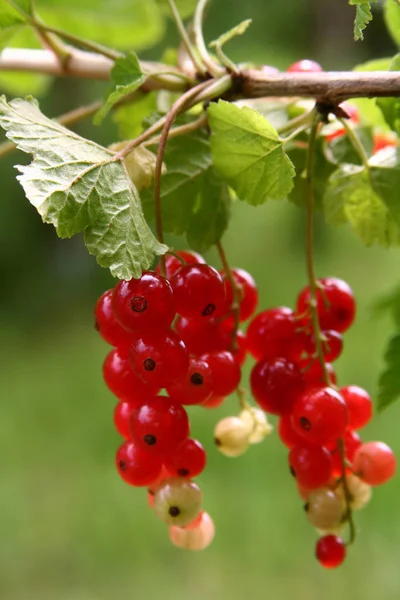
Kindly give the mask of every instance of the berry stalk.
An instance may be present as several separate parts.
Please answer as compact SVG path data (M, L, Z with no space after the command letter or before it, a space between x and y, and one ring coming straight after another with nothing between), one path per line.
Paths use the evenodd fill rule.
M234 317L234 327L232 337L231 349L236 349L237 345L237 332L239 327L240 317L240 300L239 289L233 274L232 269L229 262L224 248L221 241L219 241L215 244L222 264L227 277L232 287L233 297L232 309Z

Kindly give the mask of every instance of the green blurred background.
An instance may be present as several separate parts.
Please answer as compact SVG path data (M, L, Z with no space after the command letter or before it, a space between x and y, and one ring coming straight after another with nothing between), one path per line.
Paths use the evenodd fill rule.
M218 410L191 409L193 433L209 450L209 466L200 479L206 507L215 520L217 533L213 546L203 553L186 553L170 546L166 529L147 508L145 491L127 487L114 471L114 455L119 442L112 423L114 400L102 382L101 367L107 348L93 329L93 305L102 291L113 284L111 278L86 252L81 238L60 242L52 228L43 224L15 181L12 165L17 161L14 154L1 162L2 201L0 205L1 354L0 457L0 599L9 600L110 600L115 598L226 599L264 598L309 600L326 599L398 600L400 588L398 566L400 544L399 477L375 492L372 503L356 517L359 535L345 565L335 572L324 571L313 558L316 535L306 519L287 467L286 451L275 434L237 460L219 456L212 446L212 428L220 416L238 412L235 397ZM206 25L209 40L246 17L255 19L249 34L230 45L233 59L265 62L283 69L295 60L305 57L317 59L328 69L345 69L370 58L391 55L396 51L386 34L379 9L363 44L352 42L353 9L343 0L285 0L278 2L259 0L214 0ZM331 230L318 223L316 246L318 275L339 275L351 284L358 300L358 315L354 327L346 334L344 356L336 363L340 384L357 383L375 394L384 348L393 327L388 318L375 319L372 309L374 301L399 282L399 251L363 248L347 228ZM256 209L236 203L231 226L224 239L231 262L250 271L259 283L261 307L292 304L305 281L303 212L286 203L272 203ZM35 78L27 81L40 96L42 110L54 116L103 94L104 84L69 81L39 81ZM365 439L384 439L400 454L400 405L395 405L365 430ZM106 144L115 140L115 129L111 121L99 130L88 124L79 126L79 131ZM166 42L159 41L155 49L141 52L142 57L158 58L166 45L175 45L177 36L170 22L165 29ZM26 82L2 74L0 82L4 89L26 86ZM96 6L96 1L81 0L80 5ZM207 258L217 265L216 256L211 252ZM184 247L184 240L174 240L176 247ZM43 2L56 8L64 3ZM28 159L19 154L17 163ZM248 378L249 364L242 379Z

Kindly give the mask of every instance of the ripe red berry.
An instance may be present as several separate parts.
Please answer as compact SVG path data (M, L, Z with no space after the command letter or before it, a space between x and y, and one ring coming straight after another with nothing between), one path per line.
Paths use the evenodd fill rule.
M207 320L191 319L183 317L178 317L175 323L174 327L179 336L182 340L190 353L199 356L207 352L228 350L232 341L232 332L233 326L225 324L225 320L221 321L212 318Z
M236 336L236 349L232 349L232 353L236 359L237 363L241 366L243 366L246 360L247 354L247 343L245 334L239 329Z
M346 461L352 464L355 453L362 444L362 441L359 435L355 432L349 429L347 429L343 437ZM343 468L341 454L337 442L335 442L329 445L329 449L331 453L333 464L332 474L337 477L341 477ZM351 474L351 469L346 466L346 472Z
M296 445L304 445L304 438L295 431L292 424L291 417L291 413L280 416L278 424L278 434L283 444L289 448L291 448Z
M373 136L373 142L374 142L372 154L374 154L383 149L389 147L394 147L398 146L399 141L393 134L387 133L375 133Z
M395 474L397 465L395 456L391 448L382 442L369 442L361 445L356 451L353 460L353 470L362 480L372 486L382 485L391 479Z
M211 397L214 387L213 374L211 369L207 362L192 356L189 360L189 366L187 371L183 378L178 381L167 388L168 393L173 399L182 404L189 405L201 404Z
M286 307L279 307L261 312L250 322L246 335L248 350L256 360L280 357L287 357L290 352L290 348L296 335L296 330L298 326L295 313L290 309Z
M129 403L134 406L154 396L160 390L157 386L144 383L136 374L132 369L129 358L129 347L120 347L112 350L107 356L103 365L103 376L106 384L111 391L119 400Z
M130 344L131 334L127 331L117 322L112 309L112 299L113 289L110 289L102 294L98 300L95 307L95 312L96 326L102 338L108 343L114 346L118 346Z
M172 453L187 439L190 430L188 416L183 406L168 397L162 396L157 396L135 409L131 415L130 426L132 438L138 447L152 454L156 454L164 457Z
M132 344L130 351L130 358L132 367L138 376L144 381L159 387L167 387L182 378L187 372L189 361L189 357L187 349L175 332L168 331L163 333L143 334L134 338Z
M348 329L354 321L356 308L353 292L348 284L342 280L332 277L317 280L320 287L317 291L317 310L321 328L323 330L333 330L342 333ZM297 311L300 315L309 312L310 292L308 285L301 292L298 297L297 304ZM303 323L309 324L310 320L310 316L303 318Z
M127 440L131 439L130 428L130 418L134 409L133 405L126 402L120 402L115 406L114 413L114 423L117 430L119 434Z
M311 73L323 72L321 65L317 62L312 60L307 59L303 59L294 63L288 67L287 72Z
M256 284L252 276L246 271L237 267L236 269L232 269L232 274L238 289L240 321L245 321L252 316L256 309L258 302L258 292ZM228 313L231 309L234 300L234 296L231 282L226 276L225 272L221 272L225 286L226 302L224 312Z
M175 252L175 254L182 258L183 262L176 256L171 254L167 254L165 258L166 274L167 279L171 279L172 276L185 264L205 264L206 261L204 259L201 255L193 251L186 250L180 250ZM156 273L161 274L160 268L157 264Z
M322 348L325 361L330 363L336 360L340 355L342 351L343 347L343 342L341 334L336 331L330 330L322 331L322 335L323 335L325 339L322 343ZM311 356L316 354L316 346L314 336L310 336L307 341L306 350Z
M347 407L343 399L340 394L331 388L325 387L318 387L306 390L298 399L294 405L292 413L292 420L293 426L297 433L302 436L309 443L323 445L337 440L343 436L348 424L349 415Z
M171 279L171 284L173 289L177 313L183 316L202 320L222 313L225 303L225 290L223 281L217 270L206 264L195 265L191 264L179 269Z
M325 377L323 369L318 359L310 358L302 359L299 361L297 363L302 372L305 382L308 387L311 387L311 385L325 385ZM325 363L326 368L330 379L331 384L335 385L337 382L337 377L333 367L330 363Z
M310 489L316 489L322 487L327 484L330 479L332 471L332 459L328 450L324 447L307 445L294 445L289 454L289 463L292 475L295 477L300 486Z
M206 454L202 445L196 440L189 438L181 444L177 450L166 458L165 465L171 476L177 476L193 478L199 475L204 469L206 465Z
M168 328L175 315L174 297L171 286L167 279L155 273L145 271L140 279L122 280L115 287L112 300L114 314L119 323L128 330L133 332L156 331Z
M346 547L342 539L334 535L328 535L319 539L316 545L316 559L326 568L335 568L339 566L344 562L346 555Z
M346 402L349 412L349 426L353 429L360 429L366 425L370 420L372 416L372 402L368 393L363 388L353 385L340 388L340 393Z
M202 407L208 409L213 409L217 408L223 404L226 399L225 395L220 397L212 395L210 398L201 404Z
M152 455L144 451L131 441L126 441L120 447L117 452L116 459L116 463L117 469L122 479L129 484L135 486L146 486L152 483L159 475L162 469L162 460L157 456Z
M303 391L304 387L303 379L300 371L294 363L284 358L276 358L258 362L252 369L250 378L251 388L254 397L262 409L269 413L281 415L289 413L292 409L294 404Z
M207 363L211 369L213 380L213 396L226 396L234 392L239 384L241 377L241 370L237 361L231 352L226 351L205 353L200 358Z

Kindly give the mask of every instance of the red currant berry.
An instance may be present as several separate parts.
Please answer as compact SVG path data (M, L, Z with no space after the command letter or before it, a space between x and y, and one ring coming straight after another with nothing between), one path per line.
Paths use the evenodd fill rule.
M321 329L326 330L333 330L343 334L352 324L355 317L356 307L353 293L349 285L342 280L331 277L318 280L320 288L317 291L317 310ZM300 314L309 313L310 291L308 286L303 289L299 295L297 303L297 312ZM309 316L302 321L307 324L311 321Z
M398 145L398 141L395 136L388 133L376 133L373 137L373 144L374 142L372 154L374 154L383 149L389 147L395 147Z
M232 274L238 289L239 301L239 317L241 322L245 321L250 318L255 311L258 303L258 293L256 284L253 278L249 273L242 269L238 268L232 270ZM232 305L234 300L234 296L231 282L226 276L225 272L220 272L224 280L226 300L225 308L224 312L228 313L232 309Z
M95 312L96 326L102 338L108 343L114 346L126 345L130 343L131 336L116 320L112 308L112 300L113 290L111 289L103 293L98 300L95 307Z
M355 432L349 429L344 434L343 439L345 451L345 457L348 462L352 463L354 458L355 452L362 443L360 436ZM336 477L341 477L343 468L341 454L337 441L328 445L328 448L331 453L333 464L332 474ZM351 469L346 466L346 472L351 474Z
M131 365L138 376L147 383L151 383L159 387L167 387L185 376L188 368L189 360L188 352L185 346L176 333L172 331L155 334L144 334L134 338L130 351Z
M150 453L165 456L172 453L187 439L190 430L188 416L184 408L180 404L165 396L157 396L135 409L131 416L130 426L132 438L138 447Z
M341 387L340 392L346 403L349 411L349 426L353 429L360 429L366 425L370 420L372 416L372 402L368 393L363 389L352 384L351 386Z
M103 369L103 376L106 384L111 391L119 400L129 403L134 406L149 398L154 396L159 391L159 387L144 383L135 373L132 369L130 364L128 347L120 347L112 350L107 356L104 362Z
M294 429L292 424L291 417L290 413L282 415L279 419L278 428L278 434L283 444L289 448L291 448L296 445L304 445L304 438L297 433Z
M318 62L311 60L307 59L303 59L294 63L288 67L287 72L310 73L316 73L324 71L321 66Z
M304 387L303 379L300 371L294 363L284 358L276 358L258 362L252 369L250 378L251 388L254 397L261 408L267 412L274 414L281 415L290 413L295 402L303 391Z
M206 465L206 454L202 445L196 440L189 438L181 444L177 450L171 455L166 458L165 465L171 476L177 476L193 478L199 475L204 469Z
M207 362L198 358L193 357L189 359L189 366L185 376L174 384L167 388L168 394L181 404L190 405L200 404L210 398L214 390L213 374L211 369Z
M327 484L330 479L332 471L332 459L330 453L326 448L318 446L310 446L302 444L294 446L289 453L289 462L291 473L296 479L300 486L310 489L316 489L322 487Z
M206 264L188 265L180 268L171 279L171 284L173 289L177 313L185 317L201 319L219 315L223 309L225 304L225 290L223 281L217 270Z
M174 326L176 331L185 344L189 352L197 356L201 355L207 352L227 350L232 342L232 335L233 327L224 325L224 321L220 322L216 319L198 320L200 319L190 319L182 317L178 317Z
M201 404L202 407L208 409L213 409L217 408L223 404L226 399L225 395L220 397L212 395L210 398Z
M239 329L236 336L236 349L232 349L232 353L236 359L237 363L241 366L243 366L246 360L247 354L247 343L245 334Z
M114 422L117 432L123 437L127 440L131 439L130 428L130 418L134 409L133 405L126 402L120 402L115 406L114 415Z
M112 302L115 316L119 323L128 330L134 332L154 331L168 328L175 316L174 298L171 286L167 279L155 273L145 271L140 279L123 280L118 283L114 289Z
M201 356L201 359L207 363L211 369L213 380L213 396L226 396L234 392L239 384L241 377L241 370L237 361L231 352L225 351L220 352L206 353Z
M182 258L183 261L171 254L167 254L165 258L166 274L167 279L171 279L172 276L185 264L205 264L206 261L204 259L201 255L193 251L176 251L175 254ZM161 274L160 266L157 264L156 273Z
M365 482L372 486L382 485L391 479L395 474L397 465L395 456L391 448L382 442L369 442L362 445L356 450L353 461L353 471Z
M157 456L152 455L144 451L131 441L127 441L120 446L117 452L116 459L116 463L117 469L122 479L129 484L135 486L146 486L152 483L159 475L162 469L162 460Z
M308 387L321 385L325 386L325 376L324 371L318 359L308 358L306 359L301 359L298 363L303 375L303 377ZM335 385L337 382L337 377L332 365L329 363L325 363L326 369L330 379L331 384Z
M288 357L291 345L296 335L297 324L295 314L291 309L284 307L280 307L260 312L250 323L246 335L248 350L256 360L280 357Z
M316 545L316 557L323 567L328 568L335 568L339 566L344 562L346 555L346 547L342 539L334 535L328 535L319 539Z
M315 387L305 391L298 399L294 405L292 415L292 424L297 433L302 436L309 443L321 445L336 441L343 436L348 425L349 416L347 407L343 399L340 394L331 388L325 387Z
M322 341L322 348L325 361L330 363L336 360L340 355L342 351L343 347L343 342L341 334L336 331L329 330L327 331L322 331L322 335L326 338ZM315 355L316 351L316 346L314 336L308 338L306 349L309 355Z

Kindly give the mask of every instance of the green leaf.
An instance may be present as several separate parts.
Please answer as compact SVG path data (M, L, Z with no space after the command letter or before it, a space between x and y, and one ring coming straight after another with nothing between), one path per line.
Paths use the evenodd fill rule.
M400 48L400 5L394 0L386 0L384 7L384 18L388 31L392 38L395 44Z
M18 9L6 0L0 0L0 50L6 46L12 38L26 22L25 18Z
M33 10L33 0L11 0L11 3L17 6L28 15L31 15Z
M53 0L38 0L37 3L40 15L47 24L79 36L105 44L111 47L139 50L151 47L161 39L165 30L164 20L158 6L154 0L68 0L68 2L60 2Z
M156 155L145 147L143 146L138 146L125 157L125 163L127 171L136 188L139 192L144 189L148 189L152 184L154 177L156 161ZM130 142L128 141L124 141L113 144L108 148L117 153L118 152L125 149Z
M344 163L356 164L361 165L360 155L355 150L347 134L344 134L332 140L329 145L329 151L337 164ZM356 126L354 130L364 149L368 155L372 153L373 147L373 141L371 127L364 127Z
M248 19L243 21L220 36L209 44L210 47L221 47L235 37L244 34L247 30L253 19Z
M116 60L110 74L111 82L111 87L108 93L108 97L103 107L96 113L94 120L95 124L99 125L112 107L126 96L136 90L144 82L144 75L142 71L137 57L134 52L129 52L128 54Z
M253 205L257 205L265 202L270 198L281 199L286 197L293 187L294 167L284 150L283 144L276 131L268 121L257 111L244 107L240 108L230 103L221 100L217 103L212 103L208 110L209 123L212 131L211 144L214 166L221 176L236 192L240 198Z
M115 159L115 154L99 145L81 137L41 114L37 101L16 99L8 103L3 97L0 101L0 124L6 131L8 136L21 150L34 156L33 162L28 166L17 166L21 174L18 178L30 202L36 207L44 222L54 224L60 237L69 237L84 230L86 244L90 253L94 254L101 265L109 268L112 274L123 279L140 276L143 269L149 268L155 256L166 252L167 248L157 242L144 219L137 191L130 179L123 161Z
M385 368L379 378L377 403L378 411L381 411L395 402L400 396L400 335L396 334L390 341L385 354Z
M175 0L175 3L180 14L182 18L186 18L190 16L194 11L198 0ZM163 12L172 18L171 11L168 0L156 0L157 4L159 5Z
M365 2L361 4L357 3L356 10L356 14L354 24L354 40L363 40L364 36L363 32L367 26L369 22L371 22L373 17L372 16L370 2Z
M122 105L122 106L115 109L112 114L113 121L117 124L119 136L122 139L132 139L138 136L143 130L143 121L147 116L156 110L157 100L155 93L143 93L141 96L139 91L138 91L134 102Z

